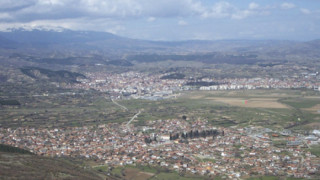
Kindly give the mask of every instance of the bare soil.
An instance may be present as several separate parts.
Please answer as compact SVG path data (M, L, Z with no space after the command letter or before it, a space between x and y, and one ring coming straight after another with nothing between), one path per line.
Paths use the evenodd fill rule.
M289 108L288 106L277 101L279 99L273 98L252 98L248 99L238 98L217 98L213 97L215 98L205 98L208 99L221 102L233 106L245 107L252 108L274 108L278 109L279 108L283 108L287 109Z

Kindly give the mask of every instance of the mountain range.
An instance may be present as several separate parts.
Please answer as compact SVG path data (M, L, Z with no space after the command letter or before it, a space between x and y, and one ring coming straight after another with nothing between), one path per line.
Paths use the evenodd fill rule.
M307 42L271 40L224 40L210 41L194 40L173 42L163 41L154 41L134 39L119 36L105 32L83 31L61 30L63 31L14 29L10 31L0 32L0 49L3 53L9 51L13 53L27 52L33 54L52 54L52 52L63 54L67 57L75 56L82 57L86 55L91 54L107 56L112 59L127 59L133 61L139 59L142 54L144 59L146 55L148 56L156 54L158 59L162 60L171 57L170 55L179 55L172 60L188 60L193 57L184 57L191 55L201 56L200 58L207 58L206 56L213 53L215 57L233 56L242 57L255 57L261 59L286 59L289 57L302 56L308 58L319 58L319 52L320 40L316 40Z

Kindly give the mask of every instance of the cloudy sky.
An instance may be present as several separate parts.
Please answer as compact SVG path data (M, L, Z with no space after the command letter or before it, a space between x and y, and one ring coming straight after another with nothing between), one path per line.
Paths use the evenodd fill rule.
M36 28L58 29L65 28L75 30L89 30L109 32L126 37L141 39L158 40L170 40L207 39L211 40L226 39L275 39L298 40L306 41L316 39L320 39L320 0L224 0L220 1L212 0L0 0L0 30L23 27L27 29Z

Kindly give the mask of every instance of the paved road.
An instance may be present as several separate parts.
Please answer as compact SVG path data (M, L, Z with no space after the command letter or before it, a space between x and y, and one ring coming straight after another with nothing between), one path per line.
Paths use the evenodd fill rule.
M120 107L121 108L127 111L129 110L125 107L126 106L121 105L112 99L111 99L113 103ZM107 98L106 97L106 99L107 99Z

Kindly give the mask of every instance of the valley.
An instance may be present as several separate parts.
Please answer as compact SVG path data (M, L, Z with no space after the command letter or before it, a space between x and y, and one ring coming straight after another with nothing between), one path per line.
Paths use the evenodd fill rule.
M226 179L239 178L243 179L258 178L276 179L302 178L315 179L318 175L319 154L317 150L319 143L320 97L319 66L317 50L314 46L319 41L307 42L297 42L223 41L157 42L130 40L112 35L89 33L81 39L76 39L80 32L42 32L43 42L29 40L34 32L25 32L15 31L12 48L2 47L0 74L0 143L24 149L37 155L0 154L0 162L8 161L17 158L24 162L28 162L34 158L37 167L38 160L59 163L64 159L79 169L74 172L66 168L48 172L49 164L37 171L39 178L77 178L77 172L84 168L89 171L78 174L82 179L93 173L97 179L210 179L215 178ZM24 165L13 163L12 167L25 169ZM117 46L107 49L108 43L115 42ZM98 48L100 41L106 41L105 46ZM47 34L56 38L50 39L44 38ZM8 165L1 165L0 170L6 169ZM45 43L46 47L39 47L39 43ZM14 36L2 33L5 38ZM193 51L194 46L202 49ZM303 52L296 49L305 48ZM6 177L11 176L9 171Z

